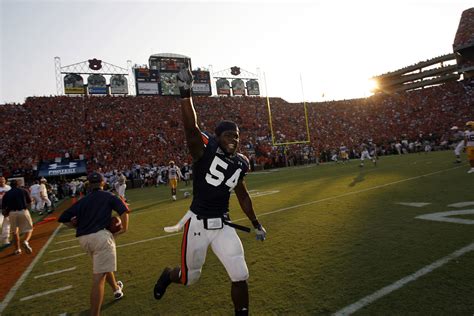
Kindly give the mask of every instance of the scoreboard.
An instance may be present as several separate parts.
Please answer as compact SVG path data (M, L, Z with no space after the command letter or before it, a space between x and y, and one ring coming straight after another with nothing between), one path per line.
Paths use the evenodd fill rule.
M137 95L159 95L159 74L158 70L156 70L145 68L135 68L134 70L136 85L136 89Z
M211 84L210 75L209 71L197 70L198 71L193 71L194 84L192 90L193 88L193 94L196 95L203 95L208 96L212 95Z
M137 84L137 95L151 95L174 96L179 96L179 91L177 75L180 70L188 65L191 66L191 59L187 56L175 54L156 54L149 57L149 68L135 68L135 76ZM208 96L212 95L211 82L211 77L209 71L199 70L192 71L194 79L193 92L194 95L203 95Z
M165 72L178 72L181 68L185 66L186 63L190 63L190 59L186 57L167 57L155 56L151 56L149 59L149 63L150 69L157 70Z

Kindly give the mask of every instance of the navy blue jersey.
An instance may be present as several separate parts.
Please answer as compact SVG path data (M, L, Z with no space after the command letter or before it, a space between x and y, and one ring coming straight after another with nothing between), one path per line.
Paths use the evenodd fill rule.
M228 211L230 194L239 181L243 179L249 169L249 163L247 158L243 155L238 153L232 156L225 154L218 144L216 139L203 134L203 138L205 146L203 156L198 160L193 163L193 200L190 208L195 214L210 217L221 216Z
M77 226L76 237L93 233L103 229L109 226L111 221L112 210L116 211L119 215L129 211L127 206L121 199L109 192L98 190L94 190L62 213L58 220L59 222L64 223L69 222L75 215L77 218Z

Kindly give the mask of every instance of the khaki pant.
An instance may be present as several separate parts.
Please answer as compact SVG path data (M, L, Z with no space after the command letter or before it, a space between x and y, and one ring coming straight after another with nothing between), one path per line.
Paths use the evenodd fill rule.
M22 234L33 230L33 224L32 219L28 210L23 210L21 211L12 211L9 213L10 223L11 228L12 232L16 232L16 228L19 228L19 232Z
M97 274L109 272L113 272L117 270L117 264L116 247L114 238L111 232L105 229L91 234L81 236L78 238L81 246L93 259L93 273Z

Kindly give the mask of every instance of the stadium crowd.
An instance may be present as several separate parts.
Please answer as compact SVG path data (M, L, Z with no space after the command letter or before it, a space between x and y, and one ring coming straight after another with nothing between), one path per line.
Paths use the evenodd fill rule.
M468 47L474 45L474 8L466 9L462 14L461 19L456 34L453 46L454 50Z
M149 169L165 165L171 160L176 161L178 166L191 162L186 150L178 97L78 97L58 96L54 97L30 97L22 104L8 104L0 106L4 133L0 147L0 173L6 176L14 174L33 175L40 161L60 157L70 159L87 158L90 171L102 168L103 172L123 171L131 175L144 176ZM439 86L389 95L379 94L367 98L313 103L307 103L310 138L310 143L285 146L273 146L266 98L254 97L194 97L195 107L202 122L201 130L213 133L214 126L223 119L234 120L241 128L241 151L250 157L252 166L258 165L270 167L329 160L330 153L343 145L348 147L352 157L356 157L360 143L371 140L377 145L381 154L397 153L396 144L402 141L414 143L428 141L434 146L449 142L449 130L452 125L463 126L466 120L474 118L474 89L468 82L452 82ZM303 104L291 104L279 98L270 98L273 134L275 143L288 143L308 140Z

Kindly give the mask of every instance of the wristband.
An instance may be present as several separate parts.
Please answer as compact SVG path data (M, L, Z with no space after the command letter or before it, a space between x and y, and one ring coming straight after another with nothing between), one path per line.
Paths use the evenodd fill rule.
M261 226L258 220L259 219L256 219L251 221L253 226L254 226L255 229L259 229Z
M179 88L181 98L185 99L186 98L191 98L191 89L186 89L182 87Z

